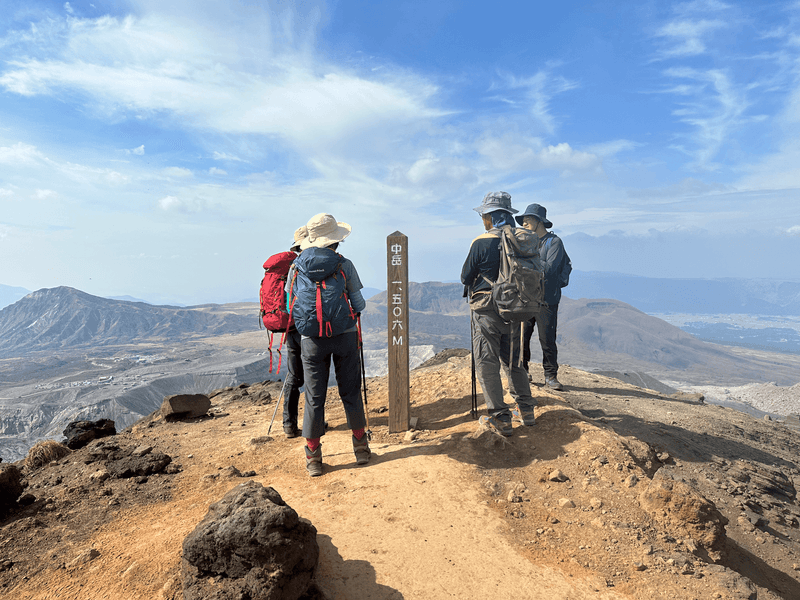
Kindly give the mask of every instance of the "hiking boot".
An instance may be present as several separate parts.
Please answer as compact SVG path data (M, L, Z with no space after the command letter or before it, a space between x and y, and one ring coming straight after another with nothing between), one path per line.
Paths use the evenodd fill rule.
M371 451L369 447L367 434L366 431L359 441L355 436L352 436L352 440L354 452L356 458L356 462L359 466L369 462L371 455Z
M508 420L491 415L485 415L480 417L479 424L489 427L502 435L507 437L513 435L513 428L510 417Z
M545 379L546 386L554 390L558 391L562 391L564 386L559 382L555 376L547 376Z
M522 408L518 405L511 410L512 417L512 421L517 422L525 426L531 426L535 425L534 408Z
M306 468L310 476L313 477L321 476L323 471L321 445L313 452L306 446L304 447L306 460Z
M286 438L294 438L299 437L300 431L296 425L284 425L283 428Z

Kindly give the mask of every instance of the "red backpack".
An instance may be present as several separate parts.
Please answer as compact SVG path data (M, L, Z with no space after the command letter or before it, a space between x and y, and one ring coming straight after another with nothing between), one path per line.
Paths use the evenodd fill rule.
M261 282L259 294L260 302L260 322L270 333L269 349L270 357L270 372L272 372L272 346L274 333L285 333L292 325L291 314L287 312L285 286L289 269L297 255L293 252L285 251L274 255L268 258L263 265L265 272ZM281 351L284 335L281 339L277 352L279 356L278 367L279 373L281 364Z

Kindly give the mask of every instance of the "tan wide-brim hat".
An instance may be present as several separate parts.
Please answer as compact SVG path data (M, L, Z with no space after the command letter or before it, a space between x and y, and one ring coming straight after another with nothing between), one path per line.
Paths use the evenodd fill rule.
M332 244L343 241L346 237L350 235L352 229L349 224L342 222L337 222L335 218L330 214L324 213L320 213L311 218L306 225L308 236L301 242L300 249L304 250L311 247L323 248Z
M290 251L300 247L302 241L306 238L308 234L307 228L305 225L300 227L294 232L293 241L290 247Z

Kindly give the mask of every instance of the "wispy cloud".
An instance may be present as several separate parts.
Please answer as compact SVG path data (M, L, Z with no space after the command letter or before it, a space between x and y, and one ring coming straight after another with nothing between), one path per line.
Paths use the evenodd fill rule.
M440 116L444 113L428 103L437 95L437 87L424 79L404 73L383 73L372 80L308 54L308 49L262 42L251 51L259 53L259 61L243 61L242 57L189 27L186 22L162 13L158 18L104 17L97 19L69 18L60 23L48 23L52 39L44 45L28 45L7 60L0 84L6 90L23 96L81 94L98 113L147 117L166 112L190 127L228 134L258 133L278 136L297 146L334 145L358 132L389 129L418 120ZM284 26L280 18L269 24L272 30ZM242 33L246 39L253 31Z
M686 97L678 102L680 108L674 110L673 114L682 122L692 127L691 147L677 143L675 147L694 157L698 166L702 168L715 168L714 160L723 144L729 137L733 131L745 123L759 120L764 118L758 115L746 117L745 113L752 104L747 96L747 88L733 82L727 72L715 69L709 70L701 70L685 67L675 67L665 71L665 76L675 79L687 79L697 84L686 88Z
M668 58L694 56L704 54L707 50L705 38L711 33L726 26L725 22L718 20L702 19L698 20L677 20L664 25L655 35L665 40L666 44L659 54L660 59Z
M552 99L557 95L577 88L579 84L553 72L551 68L538 71L535 75L528 77L521 77L507 73L501 74L501 80L489 89L497 93L491 98L511 104L524 107L541 125L546 133L554 134L557 126L556 118L551 114L551 107Z
M490 161L495 168L504 172L513 172L527 170L534 171L548 169L559 171L577 171L598 170L602 167L599 156L594 153L576 150L566 143L561 143L554 145L547 145L539 138L526 138L509 134L503 137L486 136L479 143L477 149L480 154Z

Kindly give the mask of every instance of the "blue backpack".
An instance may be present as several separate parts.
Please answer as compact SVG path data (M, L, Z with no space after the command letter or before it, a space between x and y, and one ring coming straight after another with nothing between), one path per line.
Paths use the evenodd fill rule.
M312 247L302 252L294 263L295 271L290 285L289 298L290 312L296 328L303 335L311 337L331 337L342 333L356 326L357 318L351 307L346 291L347 281L341 266L344 258L330 248L318 248Z

